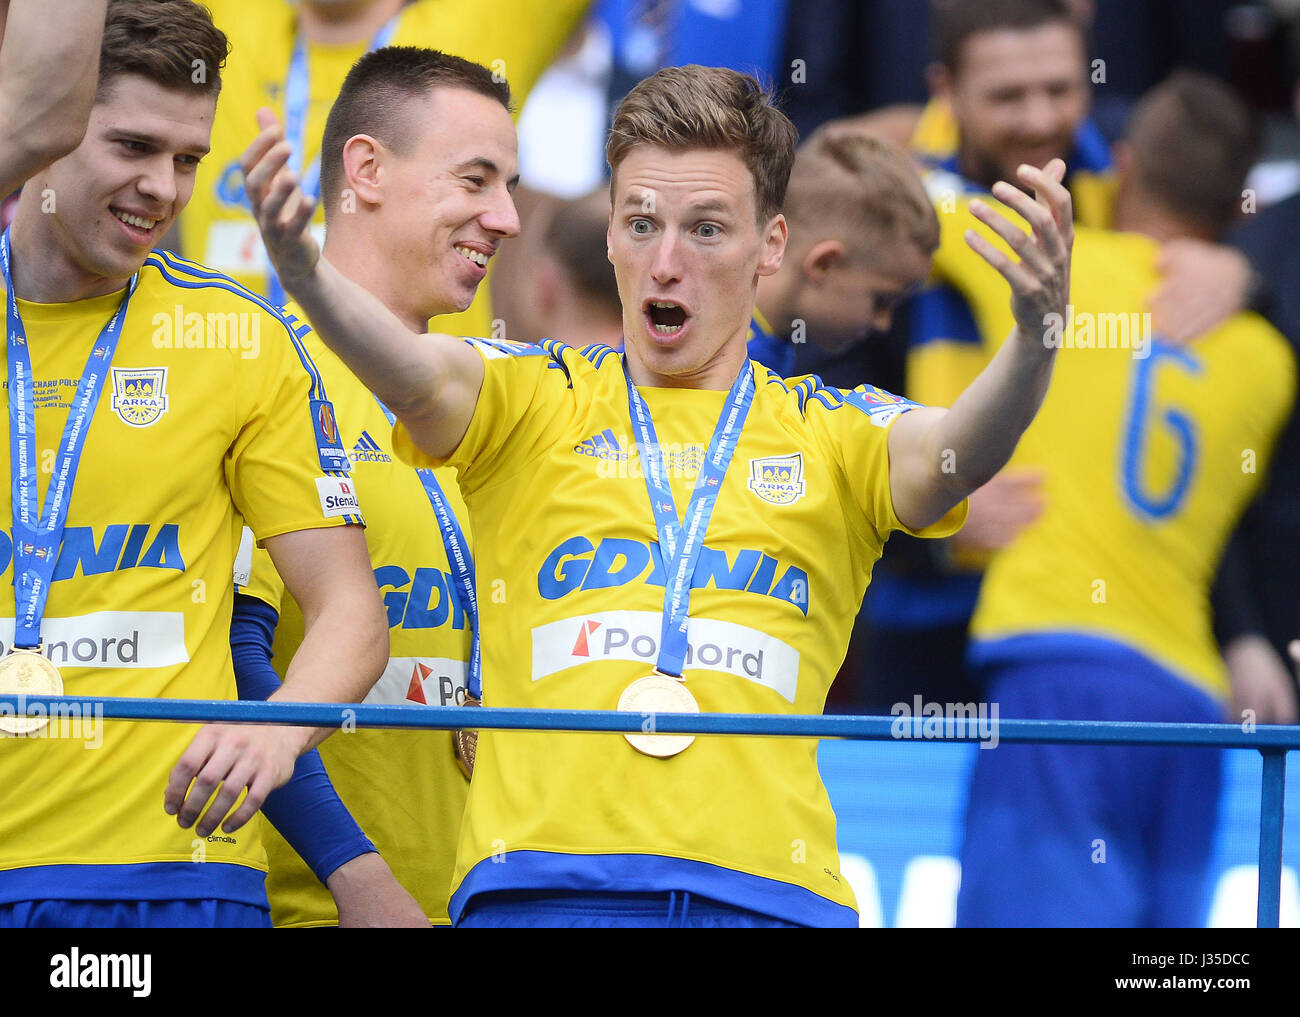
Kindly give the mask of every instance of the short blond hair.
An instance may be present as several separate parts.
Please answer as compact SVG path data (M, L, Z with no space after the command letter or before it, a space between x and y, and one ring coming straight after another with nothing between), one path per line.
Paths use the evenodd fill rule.
M799 147L790 181L787 208L792 230L803 236L829 227L860 240L861 245L873 248L904 242L914 244L923 254L932 255L939 245L940 223L911 160L897 147L844 123L831 122L818 129Z
M613 173L631 149L648 144L674 151L709 149L733 151L745 163L754 181L758 220L761 225L782 210L794 156L797 133L789 119L773 103L772 96L754 77L728 69L691 65L665 68L636 85L617 108L606 145L606 158Z

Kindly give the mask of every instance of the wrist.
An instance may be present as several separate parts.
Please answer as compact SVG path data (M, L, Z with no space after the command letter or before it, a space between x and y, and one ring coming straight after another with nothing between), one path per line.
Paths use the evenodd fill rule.
M372 849L357 855L338 866L325 880L326 888L334 895L345 893L351 888L379 874L387 873L389 868L378 852Z

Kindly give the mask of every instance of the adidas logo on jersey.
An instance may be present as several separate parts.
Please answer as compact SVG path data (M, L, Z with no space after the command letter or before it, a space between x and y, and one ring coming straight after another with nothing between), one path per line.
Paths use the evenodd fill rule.
M370 462L391 463L393 458L382 449L382 448L368 432L363 430L360 437L349 454L351 461L355 463Z
M599 434L583 441L574 447L575 453L600 459L611 459L625 462L629 456L622 450L612 430L607 429Z
M606 429L598 434L581 442L572 448L575 453L596 460L597 475L603 478L642 478L643 474L640 462L640 446L633 442L630 450L624 450L617 437L611 429ZM704 461L707 451L705 445L693 444L661 443L659 447L665 470L670 476L679 475L692 478L697 475Z

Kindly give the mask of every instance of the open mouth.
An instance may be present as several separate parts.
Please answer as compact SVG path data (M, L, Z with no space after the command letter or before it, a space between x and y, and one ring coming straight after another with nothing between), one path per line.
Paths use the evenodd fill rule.
M646 311L653 332L660 336L665 338L677 335L685 325L688 315L685 309L676 303L669 301L649 301Z
M481 268L486 268L491 255L487 253L465 246L459 245L455 245L454 250L463 257L472 262Z
M155 227L163 220L154 218L148 218L114 207L110 207L111 213L127 228L126 232L142 243L151 241Z

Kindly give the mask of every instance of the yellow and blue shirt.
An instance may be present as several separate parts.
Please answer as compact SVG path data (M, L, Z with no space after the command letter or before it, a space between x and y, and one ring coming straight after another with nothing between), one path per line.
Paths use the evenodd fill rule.
M391 655L383 674L364 702L389 704L454 705L465 690L472 635L470 621L460 603L441 532L418 473L394 457L389 422L378 400L314 333L301 326L304 343L327 384L367 520L366 541L388 618ZM434 924L448 924L448 898L457 838L469 787L454 757L452 733L445 731L363 729L322 742L319 752L339 796L395 873ZM270 868L267 886L276 927L338 924L338 915L331 895L273 827L265 832ZM272 661L282 676L303 638L303 616L264 551L255 551L249 581L238 590L272 605L279 613ZM453 513L467 532L467 513L450 469L435 473ZM285 311L292 322L302 314L292 303Z
M484 358L485 376L469 431L445 465L418 452L399 423L393 446L409 463L455 467L475 528L486 704L495 707L614 709L623 690L655 667L665 591L665 570L630 418L622 357L606 346L574 349L550 340L539 347L469 340ZM474 894L500 890L685 890L803 924L856 925L853 894L839 871L834 817L817 769L815 739L701 738L675 758L641 756L618 735L483 731L453 880L452 919ZM758 390L703 540L689 607L687 686L705 712L819 714L844 654L850 626L888 534L903 527L893 508L888 475L888 425L914 405L866 384L850 391L823 388L814 376L787 382L751 361ZM727 393L716 391L644 388L677 505L685 507ZM923 532L934 537L952 533L965 517L964 503Z
M142 267L111 369L87 435L42 627L46 652L62 672L67 694L160 698L235 699L230 652L231 572L245 519L258 540L289 532L361 521L320 375L285 319L265 302L223 276L158 251ZM195 724L105 721L79 725L77 737L48 737L60 727L56 719L41 737L0 737L0 903L39 898L98 900L216 898L266 907L260 816L232 834L217 832L202 841L163 812L162 797L170 772L198 730ZM57 445L81 373L96 337L123 298L118 294L61 304L18 302L33 362L39 497L43 499ZM10 486L4 485L0 641L14 639ZM8 442L0 444L0 470L9 476Z
M1147 300L1158 284L1158 243L1142 235L1079 229L1075 237L1070 313L1048 337L1061 347L1046 401L1021 441L1009 466L1039 469L1045 474L1045 512L991 561L972 623L976 659L1006 650L1108 644L1140 652L1167 670L1223 700L1228 694L1227 678L1211 628L1208 594L1226 540L1262 480L1274 442L1294 400L1296 366L1285 338L1255 314L1239 314L1187 346L1174 346L1151 334ZM988 335L1006 334L1013 327L1008 301L985 298L992 285L971 287L970 300Z

